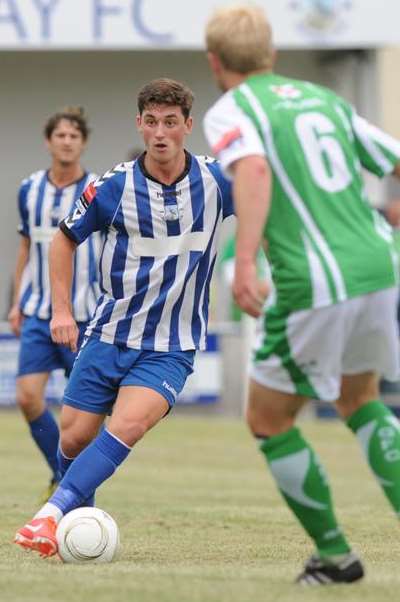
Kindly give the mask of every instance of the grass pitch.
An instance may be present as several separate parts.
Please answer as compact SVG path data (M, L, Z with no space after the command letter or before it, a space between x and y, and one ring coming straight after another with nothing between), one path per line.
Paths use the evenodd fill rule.
M338 422L303 422L302 429L312 442L329 474L340 521L354 546L363 556L367 571L367 578L360 584L309 590L291 584L311 550L312 546L280 499L255 444L241 421L174 417L167 418L137 446L128 460L98 494L97 503L116 519L120 527L122 547L119 559L110 565L64 565L56 559L43 560L10 544L14 533L36 510L38 497L48 475L44 465L30 440L26 427L17 413L6 411L0 413L1 425L0 450L0 602L216 602L302 602L325 601L378 602L398 600L400 585L400 529L379 488L370 475L354 437Z

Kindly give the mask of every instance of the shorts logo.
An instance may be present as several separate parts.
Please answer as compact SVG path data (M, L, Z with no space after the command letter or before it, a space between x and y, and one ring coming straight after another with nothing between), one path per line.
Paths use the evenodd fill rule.
M170 392L174 397L175 399L177 396L177 392L174 388L174 387L170 385L167 381L164 380L162 384L162 386Z

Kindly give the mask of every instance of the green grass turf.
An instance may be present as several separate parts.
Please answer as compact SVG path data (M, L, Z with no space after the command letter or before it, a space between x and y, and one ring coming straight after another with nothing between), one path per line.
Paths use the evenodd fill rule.
M29 438L25 425L17 414L5 411L0 413L1 425L0 450L0 602L112 602L291 602L336 601L367 602L396 601L400 595L400 530L377 485L369 474L354 437L338 422L303 422L302 429L313 443L329 473L340 520L353 544L366 561L367 577L362 584L310 590L297 587L291 583L313 548L280 499L253 441L240 420L169 417L139 444L126 463L98 494L98 505L112 514L120 526L122 547L119 559L110 565L64 565L56 559L44 560L11 544L13 533L36 511L38 496L47 478L47 471Z

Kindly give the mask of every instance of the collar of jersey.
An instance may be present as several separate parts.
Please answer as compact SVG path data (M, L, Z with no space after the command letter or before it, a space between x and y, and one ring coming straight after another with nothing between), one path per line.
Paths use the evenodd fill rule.
M137 160L140 168L143 174L146 178L151 180L163 186L171 187L175 185L186 177L189 172L191 167L192 157L190 153L184 150L185 154L185 165L184 169L181 174L177 177L175 181L168 185L161 182L151 175L146 169L144 162L146 151L139 156Z
M46 176L48 183L52 185L56 190L61 190L70 186L77 184L86 178L87 178L87 173L85 170L82 176L76 180L72 181L65 186L61 187L59 187L53 182L49 176L50 169L46 169Z

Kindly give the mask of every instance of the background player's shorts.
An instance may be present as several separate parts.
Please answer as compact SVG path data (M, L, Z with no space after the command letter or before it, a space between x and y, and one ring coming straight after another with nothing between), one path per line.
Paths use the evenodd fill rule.
M275 306L269 308L258 324L256 353L250 377L260 384L279 391L298 394L325 401L335 401L339 395L342 376L374 371L390 380L398 380L400 359L397 314L398 288L394 287L351 299L331 306L297 311L292 313L283 312Z
M119 388L123 386L141 386L149 388L158 392L166 399L171 409L174 404L178 395L182 390L187 378L193 371L193 366L195 351L160 352L154 351L138 350L103 342L93 336L83 342L65 391L63 403L84 411L101 414L110 413L117 396Z
M46 320L40 319L35 316L27 316L22 323L18 364L18 372L17 376L24 376L29 374L49 372L58 369L64 369L67 377L70 373L76 356L67 346L57 344L52 341L50 331L50 320ZM78 323L79 332L78 347L82 342L87 325L87 321Z

